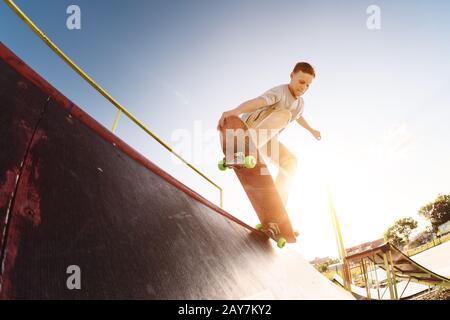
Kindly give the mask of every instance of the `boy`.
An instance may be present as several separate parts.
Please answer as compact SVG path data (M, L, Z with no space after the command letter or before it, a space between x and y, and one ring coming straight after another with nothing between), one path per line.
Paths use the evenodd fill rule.
M309 63L301 62L296 64L290 76L291 80L289 84L280 85L269 90L262 95L256 98L245 102L236 108L223 113L218 125L218 129L224 125L224 120L230 116L240 116L250 129L254 129L257 132L265 131L265 134L257 134L258 139L254 139L258 149L278 167L278 174L275 183L285 207L286 206L290 189L297 165L297 159L283 144L278 141L278 134L286 128L294 120L300 125L311 133L318 140L322 139L320 132L310 127L303 116L304 104L302 96L308 89L315 77L315 72L313 67ZM279 151L277 155L264 153L262 150L274 150L273 144L277 144Z

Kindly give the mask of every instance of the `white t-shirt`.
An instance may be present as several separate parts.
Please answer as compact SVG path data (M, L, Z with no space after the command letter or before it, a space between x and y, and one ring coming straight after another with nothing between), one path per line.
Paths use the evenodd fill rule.
M266 111L272 109L276 110L280 110L285 109L290 111L292 116L291 118L291 122L298 119L302 116L304 109L304 101L302 97L295 99L292 95L289 89L288 84L284 84L273 88L267 91L260 96L260 98L263 98L268 105L251 113L246 113L241 116L242 121L246 121L250 115L256 112L261 113L261 111Z

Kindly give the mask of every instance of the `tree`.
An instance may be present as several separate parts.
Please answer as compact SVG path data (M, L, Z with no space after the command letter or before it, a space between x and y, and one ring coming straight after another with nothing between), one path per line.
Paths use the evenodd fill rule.
M317 269L318 269L319 272L324 273L329 271L328 266L330 265L327 263L323 263L319 265Z
M418 224L417 221L410 217L409 217L398 220L384 232L384 238L386 242L390 242L398 247L402 247L407 244L408 244L409 240L409 236L412 230L416 228Z
M329 258L324 262L316 266L315 266L318 271L322 273L329 272L329 266L335 264L335 263L339 263L340 261L341 260L337 259L332 260L334 259Z
M450 194L446 195L439 194L434 201L427 204L420 208L419 214L427 219L431 224L434 233L437 233L438 228L441 224L445 223L450 220Z
M340 259L338 258L334 259L331 259L329 263L329 265L331 265L335 264L340 263Z

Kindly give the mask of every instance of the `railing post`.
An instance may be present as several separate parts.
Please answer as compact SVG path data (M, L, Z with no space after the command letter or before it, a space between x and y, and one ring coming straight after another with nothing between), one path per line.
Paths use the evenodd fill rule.
M112 132L115 133L117 127L118 121L122 112L121 110L118 110L117 114L114 121L112 128Z

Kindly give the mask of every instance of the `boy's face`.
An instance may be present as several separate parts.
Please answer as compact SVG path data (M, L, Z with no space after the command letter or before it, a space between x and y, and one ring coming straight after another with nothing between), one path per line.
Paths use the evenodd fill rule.
M291 73L291 79L289 87L293 95L297 98L303 95L308 89L314 79L315 78L311 75L307 73L301 72L303 71L299 71L296 73Z

